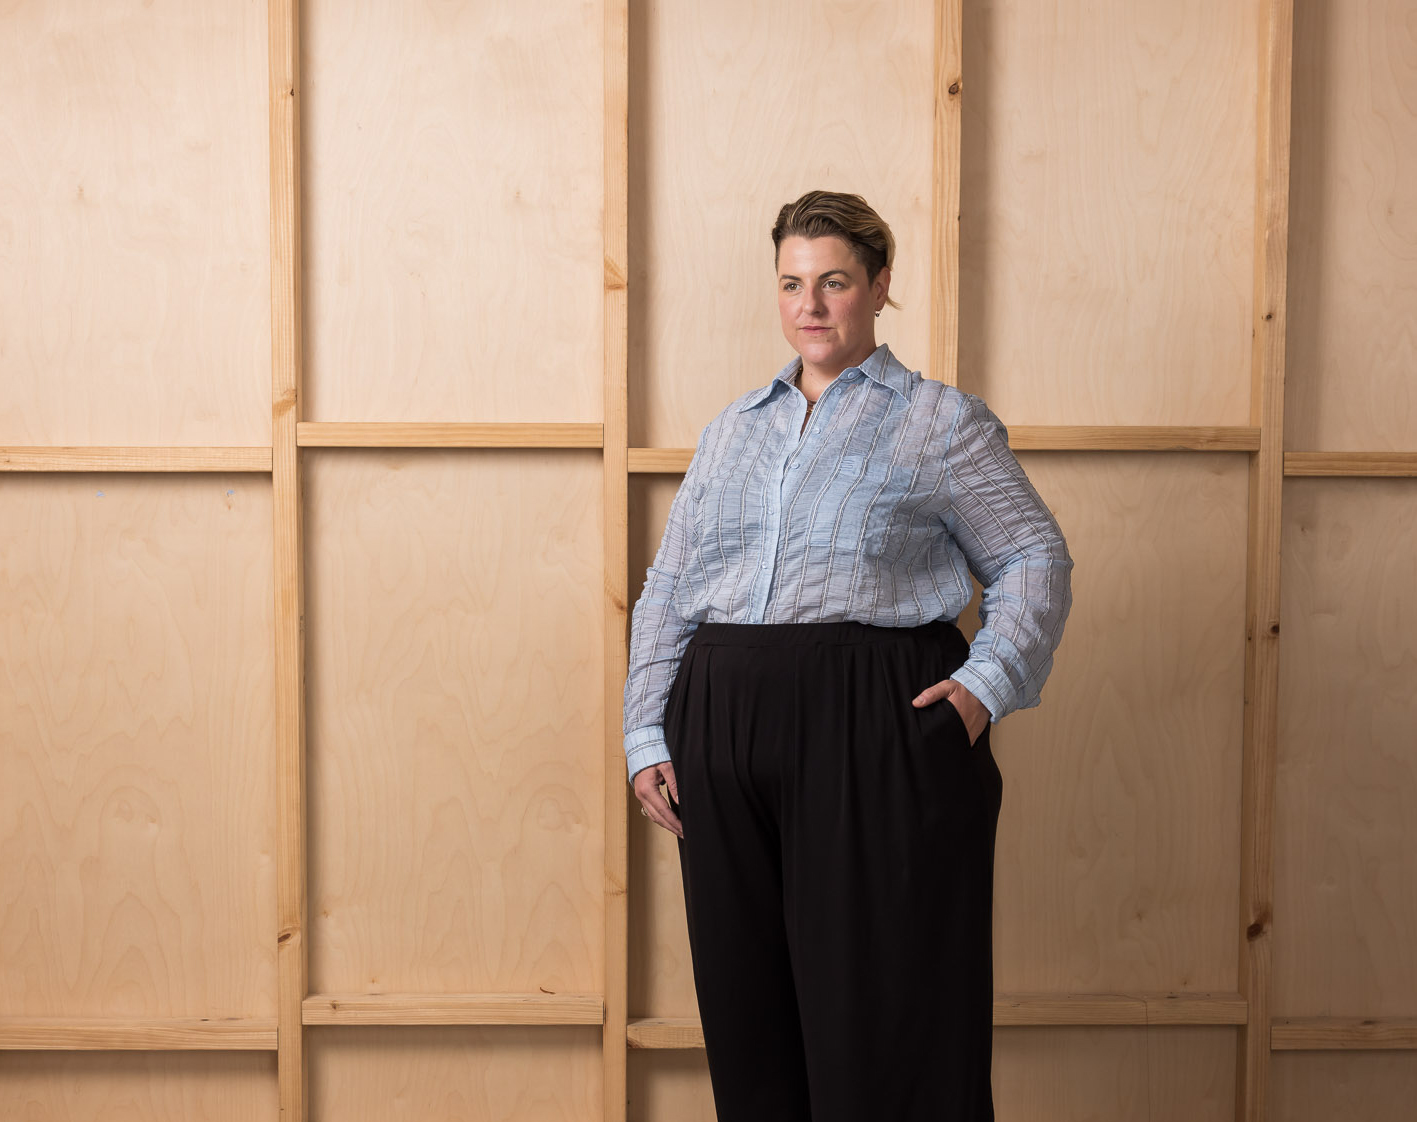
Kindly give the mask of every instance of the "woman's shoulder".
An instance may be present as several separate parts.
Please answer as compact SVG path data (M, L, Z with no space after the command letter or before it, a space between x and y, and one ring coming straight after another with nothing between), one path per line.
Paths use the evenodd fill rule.
M936 378L928 376L921 370L908 367L887 347L883 347L884 362L882 368L881 380L894 386L913 402L928 407L931 413L948 418L965 408L974 409L983 404L982 398Z

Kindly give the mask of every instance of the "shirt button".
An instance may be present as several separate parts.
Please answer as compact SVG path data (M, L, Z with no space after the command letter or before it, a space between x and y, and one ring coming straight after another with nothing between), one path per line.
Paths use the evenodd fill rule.
M816 433L820 433L820 431L821 431L819 426L815 426L813 430L815 434Z

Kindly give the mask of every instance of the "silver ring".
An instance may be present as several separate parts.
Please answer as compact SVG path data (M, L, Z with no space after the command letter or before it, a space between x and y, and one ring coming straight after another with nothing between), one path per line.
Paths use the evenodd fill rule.
M647 810L643 807L641 807L641 811L642 815L648 817L648 815Z

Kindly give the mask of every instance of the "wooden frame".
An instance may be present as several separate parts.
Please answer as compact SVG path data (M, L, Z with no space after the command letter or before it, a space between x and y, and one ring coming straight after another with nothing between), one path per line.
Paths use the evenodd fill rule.
M604 423L312 423L301 419L302 377L299 0L269 0L270 226L272 341L271 447L0 447L0 472L270 472L273 490L279 835L277 915L278 1017L234 1020L37 1018L0 1019L0 1049L276 1050L281 1117L297 1122L308 1115L304 1025L603 1025L604 1119L625 1119L627 1050L702 1048L695 1020L628 1017L629 905L628 819L636 807L625 781L619 705L627 665L629 478L632 473L682 473L692 453L688 449L628 447L629 0L606 0L604 14ZM301 448L601 448L604 462L604 994L311 995L308 980ZM1285 476L1417 477L1417 453L1283 451L1290 108L1293 0L1260 0L1251 418L1247 426L1017 426L1010 434L1016 450L1245 452L1249 457L1249 525L1240 912L1237 941L1238 993L1000 994L995 998L996 1025L1201 1025L1237 1027L1235 1118L1259 1122L1267 1117L1270 1053L1296 1049L1417 1049L1414 1018L1275 1018L1270 1011L1273 865L1272 813L1276 751L1281 490ZM932 372L953 385L958 376L961 0L936 0L930 357Z

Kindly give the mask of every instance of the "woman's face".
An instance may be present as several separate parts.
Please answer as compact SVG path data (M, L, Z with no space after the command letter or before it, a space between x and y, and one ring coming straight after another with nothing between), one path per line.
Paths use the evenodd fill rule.
M829 377L863 361L877 348L874 335L875 313L885 304L891 271L882 268L874 284L868 284L865 267L855 257L845 241L835 236L812 238L789 236L780 243L778 258L778 300L782 329L787 340L802 357L805 366Z

